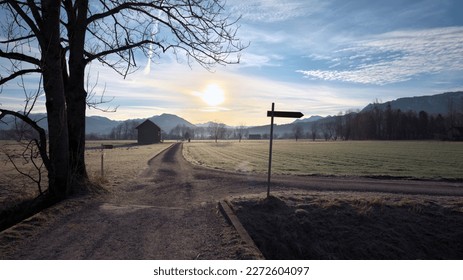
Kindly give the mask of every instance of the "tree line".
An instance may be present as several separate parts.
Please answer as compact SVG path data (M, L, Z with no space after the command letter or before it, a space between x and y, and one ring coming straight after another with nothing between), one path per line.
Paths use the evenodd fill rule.
M182 124L177 125L169 131L161 131L162 136L161 139L166 140L188 140L195 139L202 140L211 139L217 141L220 139L236 139L240 140L247 137L248 133L248 129L242 125L234 128L228 127L222 123L211 122L206 126L193 127ZM87 140L137 140L137 130L136 128L142 121L130 120L121 123L114 127L109 134L97 134L93 133L87 134ZM15 135L14 133L9 135Z
M417 112L411 111L404 112L399 109L394 109L388 104L384 110L375 105L372 110L360 112L350 112L313 123L307 132L308 139L322 138L326 140L422 140L463 140L463 113L454 111L446 115L431 115L424 111Z
M275 133L274 138L289 139L336 140L463 140L463 113L455 111L446 115L433 115L423 111L418 112L410 111L405 112L398 109L393 110L389 104L384 110L375 105L372 110L357 112L351 111L310 123L297 123L293 125L291 130L284 133ZM162 140L186 140L190 139L205 140L210 139L216 141L222 139L246 139L253 129L242 125L235 127L229 127L222 123L211 122L206 126L193 127L179 124L169 131L162 131ZM91 133L86 135L86 140L137 140L137 134L136 127L142 122L135 120L127 120L114 127L109 134L99 134ZM18 122L15 129L0 131L0 139L13 140L21 138L34 138L38 134L26 124ZM268 139L270 134L266 133L260 135L262 139Z

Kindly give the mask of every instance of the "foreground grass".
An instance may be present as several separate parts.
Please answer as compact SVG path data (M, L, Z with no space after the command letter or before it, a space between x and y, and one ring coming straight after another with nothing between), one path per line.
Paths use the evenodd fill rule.
M19 157L24 149L23 143L11 141L0 141L0 231L46 207L51 201L41 199L37 200L39 193L38 185L29 178L19 173L9 159L8 154L22 172L27 174L36 180L41 179L42 192L47 189L47 172L43 166L40 173L27 158ZM92 141L87 143L89 148L86 151L86 166L91 180L102 185L109 190L113 187L129 181L138 175L147 165L148 160L172 144L167 143L139 146L132 142L122 141L113 142L103 141ZM114 149L104 151L104 175L101 174L101 148L101 144L114 145ZM36 161L40 166L40 158Z
M127 181L137 176L139 172L146 168L147 162L152 157L172 144L166 143L136 146L134 141L87 141L86 160L86 166L90 179L106 186L114 186ZM18 156L24 149L21 145L14 141L0 141L0 210L19 203L25 200L32 199L38 196L39 192L37 184L28 178L18 173L6 155L12 155L18 167L23 172L38 180L39 174L30 161L26 161ZM97 148L104 144L114 145L114 149L104 151L104 176L101 175L101 150ZM41 183L43 192L47 189L47 171L42 166ZM40 159L36 160L40 163Z
M322 142L278 140L274 142L272 168L272 172L276 174L316 175L355 176L384 176L427 179L440 179L463 180L463 142L411 141L350 141ZM268 164L268 141L244 141L240 143L236 141L224 141L222 142L193 142L184 144L184 154L186 159L196 164L212 168L227 170L262 173L267 172Z
M448 197L340 192L287 192L274 192L277 197L267 199L262 196L247 196L231 199L235 210L239 218L267 259L354 259L358 260L381 259L463 259L463 203L460 197Z
M128 143L123 142L114 143L104 142L104 144L110 144L115 146L115 148L104 150L104 175L101 174L101 149L90 149L86 151L86 167L91 180L97 181L107 186L114 186L127 181L135 177L146 168L148 160L172 144L172 143L167 142L149 145L127 145ZM103 142L92 142L92 146L96 147L100 147Z

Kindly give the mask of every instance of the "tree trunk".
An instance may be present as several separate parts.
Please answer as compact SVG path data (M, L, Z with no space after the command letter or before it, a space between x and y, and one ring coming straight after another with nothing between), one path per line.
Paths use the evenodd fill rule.
M42 9L43 23L42 30L44 40L41 46L43 67L43 77L44 89L46 97L46 103L49 138L49 156L50 160L49 181L49 190L51 195L57 198L63 198L68 194L69 188L69 166L68 137L67 118L61 62L62 53L59 39L60 33L59 26L60 4L60 0L42 0Z
M75 2L75 10L67 11L70 19L70 23L68 30L70 40L69 61L69 77L66 82L66 96L68 116L69 142L70 166L71 170L72 184L73 188L80 188L86 184L88 180L88 176L85 164L85 126L86 104L87 93L84 88L85 82L85 68L86 64L84 54L85 37L86 27L85 23L87 16L87 10L88 2L85 0ZM73 13L71 17L69 13Z
M71 79L67 86L66 93L68 118L69 140L69 146L70 164L72 179L72 186L81 186L86 183L88 176L85 164L85 123L86 101L86 93L84 89L80 88L80 79L76 79L74 75L70 75Z

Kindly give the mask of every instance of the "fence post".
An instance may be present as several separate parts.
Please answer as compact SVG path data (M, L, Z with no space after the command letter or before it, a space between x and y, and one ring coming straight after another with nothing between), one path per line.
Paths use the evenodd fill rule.
M104 178L104 150L102 145L101 154L101 177Z

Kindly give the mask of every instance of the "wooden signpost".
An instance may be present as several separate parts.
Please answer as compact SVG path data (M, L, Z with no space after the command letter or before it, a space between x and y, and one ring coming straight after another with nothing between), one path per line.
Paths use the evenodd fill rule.
M304 116L301 112L281 111L275 111L274 108L275 106L273 102L271 111L267 111L267 117L271 117L270 136L269 158L268 168L268 172L267 193L267 197L271 196L270 195L271 170L272 159L273 137L273 133L274 117L295 118L300 118Z

